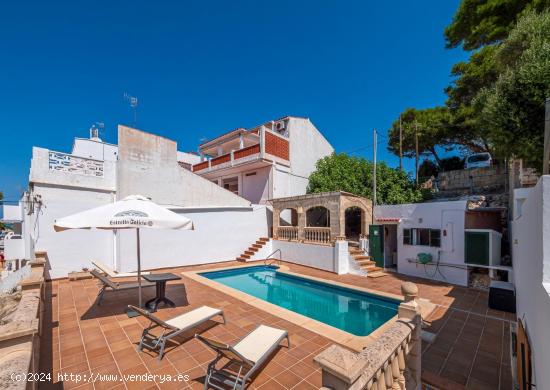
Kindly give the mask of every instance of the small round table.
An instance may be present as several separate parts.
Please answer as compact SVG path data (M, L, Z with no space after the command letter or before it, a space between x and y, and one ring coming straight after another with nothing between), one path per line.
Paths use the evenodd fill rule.
M157 311L157 307L161 302L172 307L175 307L175 305L171 300L167 298L165 294L166 286L167 281L179 280L182 278L172 273L161 273L157 274L153 274L143 275L142 277L146 280L150 282L155 282L156 286L156 297L146 302L145 306L150 309L151 313Z

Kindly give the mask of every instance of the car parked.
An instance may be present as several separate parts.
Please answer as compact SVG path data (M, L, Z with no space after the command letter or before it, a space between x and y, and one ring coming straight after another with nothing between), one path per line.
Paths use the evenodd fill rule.
M473 154L467 157L465 161L465 168L468 169L475 168L488 167L493 164L493 160L491 154L487 152L482 152L484 153L479 153Z

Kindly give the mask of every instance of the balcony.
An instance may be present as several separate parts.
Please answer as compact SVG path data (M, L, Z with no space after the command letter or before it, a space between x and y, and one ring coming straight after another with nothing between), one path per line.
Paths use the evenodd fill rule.
M239 134L240 138L238 139L229 140L214 146L210 145L200 151L213 157L209 159L193 165L193 172L202 174L251 162L265 160L275 161L289 165L289 140L283 136L264 128L260 128L257 134L253 132L247 132L246 135ZM226 149L231 149L231 151L223 153Z
M53 185L65 185L78 187L92 188L113 191L116 187L116 161L105 161L86 158L51 150L34 147L31 163L30 176L30 182L35 183L41 183Z

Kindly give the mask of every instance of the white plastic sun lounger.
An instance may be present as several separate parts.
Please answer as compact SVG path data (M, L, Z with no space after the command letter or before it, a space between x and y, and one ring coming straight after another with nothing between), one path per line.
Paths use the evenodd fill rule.
M128 272L124 273L118 272L109 267L100 261L96 260L95 260L91 263L98 269L103 272L111 278L118 278L137 277L137 272ZM141 275L147 275L151 273L147 271L143 272L142 270Z
M290 340L287 331L271 327L264 325L260 325L235 345L231 346L215 341L199 335L195 335L195 337L217 352L217 356L208 366L205 381L205 389L211 387L221 390L225 390L228 386L234 389L244 389L247 383L247 381L272 354L278 347L281 341L286 338L287 342L287 347L290 347ZM230 361L221 368L216 368L216 365L221 358L225 358ZM244 374L243 369L248 370Z
M226 322L223 310L206 306L202 306L189 312L177 316L167 320L162 320L147 311L129 304L129 308L150 320L150 325L146 328L143 331L139 346L137 347L138 351L142 350L144 346L149 349L154 350L160 347L158 358L159 362L162 359L167 341L186 331L195 327L211 319L216 316L221 316L225 325ZM163 330L160 336L153 335L150 331L156 328L162 328Z

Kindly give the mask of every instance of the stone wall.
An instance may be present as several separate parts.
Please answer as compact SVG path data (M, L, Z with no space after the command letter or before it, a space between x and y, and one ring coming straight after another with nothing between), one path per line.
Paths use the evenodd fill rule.
M37 389L38 382L27 382L23 380L16 380L12 375L22 374L25 379L29 373L38 373L43 305L44 301L44 283L45 253L36 253L36 260L31 263L31 274L20 282L21 292L21 299L15 311L5 318L6 323L0 326L0 389Z
M464 190L483 191L489 191L499 189L504 189L506 185L507 175L507 171L504 166L496 165L495 166L479 168L449 171L439 173L438 178L438 187L440 191L455 191Z

